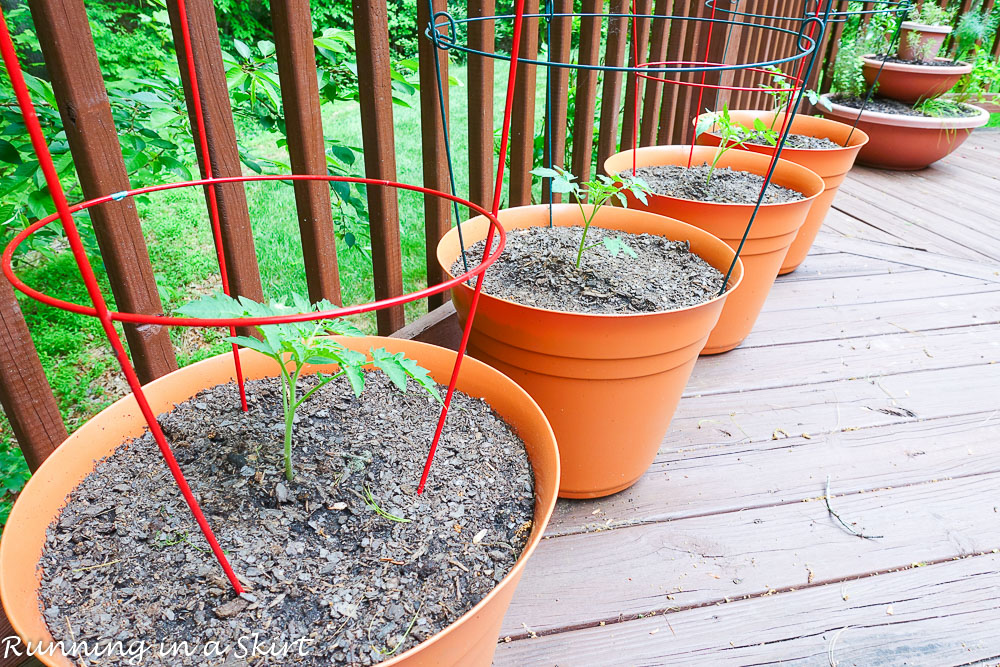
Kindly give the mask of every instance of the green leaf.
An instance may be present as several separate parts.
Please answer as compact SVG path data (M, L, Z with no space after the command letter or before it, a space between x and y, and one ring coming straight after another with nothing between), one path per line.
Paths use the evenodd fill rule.
M245 59L251 59L251 51L248 45L238 39L234 39L234 46L241 57Z
M249 336L235 336L224 339L227 341L256 351L273 358L279 357L279 352L271 347L268 343Z
M371 350L373 365L384 372L400 391L405 393L406 389L406 379L407 375L396 357L383 348ZM403 353L397 353L401 357Z
M365 383L364 372L360 367L352 366L346 366L342 367L356 397L360 397L364 389Z
M8 141L0 139L0 160L9 164L21 164L22 160L16 147Z
M619 237L605 237L603 240L603 244L612 257L617 257L623 252L630 257L635 258L639 255L622 239Z
M257 46L262 55L266 57L272 55L275 51L275 47L274 43L268 40L261 40L257 42Z

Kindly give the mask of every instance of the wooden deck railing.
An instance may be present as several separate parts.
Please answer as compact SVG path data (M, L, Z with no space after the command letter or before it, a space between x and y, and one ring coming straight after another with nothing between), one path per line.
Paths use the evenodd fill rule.
M600 105L595 164L632 142L637 131L640 145L690 142L698 99L697 88L584 69L576 74L575 114L568 125L568 70L554 70L550 116L545 121L557 165L568 161L572 172L586 180L592 170L595 109ZM129 185L83 0L30 0L30 8L85 197L91 198L128 189ZM634 64L633 39L643 62L698 60L735 63L766 60L794 49L790 35L744 38L750 27L709 33L706 22L637 20L637 35L627 19L612 19L604 40L599 18L580 20L577 58L581 64ZM0 282L0 399L31 470L36 469L67 434L13 291L5 279ZM270 0L291 168L296 174L327 173L309 3L302 0ZM353 0L365 175L372 178L397 180L390 73L390 52L386 0ZM197 80L204 112L212 176L238 176L241 169L214 8L211 0L187 0ZM91 217L116 302L121 310L155 314L162 309L135 205L129 198L92 209ZM340 303L341 298L328 184L321 182L296 182L295 197L309 296ZM468 58L468 189L470 201L488 207L492 199L494 171L493 75L507 64L474 54ZM225 253L233 292L257 299L263 296L246 196L242 183L216 186ZM375 296L380 300L403 292L398 200L393 188L367 188ZM448 58L422 37L419 56L424 186L443 191L449 188L434 59L438 60L447 81ZM509 206L530 203L536 114L535 101L536 66L521 65L511 134ZM129 350L141 380L146 383L176 368L177 362L166 331L160 327L125 326ZM446 201L425 198L427 281L434 285L444 278L435 258L435 245L451 224ZM707 17L712 10L701 0L636 0L637 13ZM714 109L725 102L748 109L766 105L760 92L706 90L700 106ZM551 27L550 53L563 62L571 55L571 20L557 18ZM825 65L814 69L809 85L828 76L841 28L835 24L819 47ZM753 7L762 13L793 17L801 15L807 0L764 0ZM467 37L472 47L490 52L494 45L494 24L486 21L470 24ZM377 313L378 333L390 335L405 326L402 306ZM626 0L583 0L583 13L627 13L632 5ZM521 56L536 58L539 48L538 18L526 21ZM738 72L715 77L720 81L752 86L765 82L762 73ZM466 0L468 17L494 15L495 0ZM194 114L184 49L177 49L189 114ZM177 1L166 0L176 42L180 40ZM418 0L419 26L427 25L430 7ZM554 0L555 12L569 12L573 0ZM640 120L637 127L634 117L635 86L639 89ZM540 0L526 0L525 12L537 13ZM445 9L445 0L433 0L435 11ZM439 296L430 301L431 310L444 302ZM568 138L573 140L571 155L565 156ZM0 614L0 636L7 620ZM963 0L963 10L975 0ZM843 9L847 0L834 0Z

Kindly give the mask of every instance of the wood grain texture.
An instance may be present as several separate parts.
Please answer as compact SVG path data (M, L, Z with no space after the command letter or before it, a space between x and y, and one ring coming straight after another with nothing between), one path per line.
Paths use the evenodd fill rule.
M674 520L544 539L535 552L505 620L503 635L520 638L532 632L543 633L572 625L590 625L687 608L862 577L871 573L894 571L925 563L989 552L1000 542L1000 524L993 520L994 508L991 502L968 503L966 499L978 497L1000 481L1000 455L979 467L965 441L954 449L977 475L861 493L841 493L839 478L831 481L831 507L858 529L881 539L865 540L849 533L829 515L824 498L827 472L839 472L852 454L826 450L831 459L813 459L804 470L788 471L809 474L798 493L755 497L719 505L726 511ZM699 484L678 483L674 499L711 495L715 485ZM761 470L751 463L723 471L722 476L738 485L737 478ZM589 575L582 579L570 563L587 562ZM684 467L671 476L677 479L694 471ZM1000 435L1000 422L989 435Z
M605 174L603 166L605 160L618 151L619 110L621 106L622 72L605 70L603 74L597 152L597 173ZM628 12L628 0L611 0L610 5L604 61L605 67L620 67L624 65L629 32L628 20L621 15Z
M896 665L929 664L972 664L980 660L994 660L999 653L997 610L1000 605L1000 557L990 554L848 581L718 604L601 627L585 628L559 635L499 644L494 663L499 666L531 664L542 665L600 664L609 666L642 664L675 665L701 664L741 665L779 662L795 666L824 664L857 665L873 664Z
M635 73L625 73L626 82L620 146L622 150L632 149L636 143L641 121L637 122L637 111L642 109L646 80ZM627 60L630 67L634 67L638 64L648 62L647 50L650 38L651 18L636 18L627 20L630 37L626 46ZM635 0L628 11L632 12L632 7L637 15L649 15L652 8L652 0Z
M597 70L589 69L582 69L577 71L577 85L572 135L573 139L572 172L580 182L590 180L593 150L594 113L596 100ZM578 62L582 65L598 65L600 57L601 29L601 18L595 15L603 12L604 0L582 0L583 14L580 23L580 36Z
M197 156L203 177L232 177L242 175L232 112L222 58L214 6L211 0L187 0L186 7L203 113L212 174L206 172L204 156ZM217 197L224 255L232 293L260 301L263 295L244 186L240 183L213 185ZM177 51L177 57L193 134L197 145L200 140L188 73L187 58L183 48L179 10L176 0L166 0Z
M545 76L552 79L546 84L547 106L545 117L545 151L550 151L552 164L561 167L566 167L566 138L568 103L569 68L551 67L546 69ZM554 63L570 63L572 40L572 16L552 19L550 52ZM573 14L572 0L553 0L554 14ZM549 199L550 180L542 179L542 202L547 203ZM556 204L562 201L562 194L553 193L552 200ZM543 165L548 167L550 156L547 152L543 154Z
M356 40L362 131L366 177L396 181L396 168L394 139L387 10L385 4L358 0L352 1ZM392 187L368 186L367 191L376 300L402 295L402 270L398 200L398 192ZM380 335L387 335L405 326L405 315L402 305L377 311L377 326Z
M286 128L286 135L292 173L327 175L326 151L320 104L309 0L274 0L270 6ZM326 298L336 304L341 304L341 290L337 260L336 241L331 205L330 184L324 181L295 181L293 185L309 296L312 303Z
M446 9L446 2L442 0L417 0L418 48L420 96L423 186L442 192L451 192L448 157L445 140L449 106L448 86L438 87L438 71L443 82L448 82L448 52L435 46L431 40L424 35L424 30L431 24L431 14ZM438 242L451 227L453 206L447 199L427 195L422 198L425 220L425 256L428 286L439 284L446 279L447 274L437 261L436 251ZM428 310L433 310L444 303L448 294L439 294L428 297Z
M494 60L487 56L469 55L467 69L468 77L468 94L469 200L490 211L494 194L495 171L493 122L494 90ZM468 39L470 48L489 53L494 52L495 21L481 20L471 22L468 26ZM495 16L495 0L468 0L468 18Z
M513 108L513 113L510 131L509 206L518 206L531 204L531 191L534 148L535 107L537 66L522 64L517 67ZM523 18L519 57L525 60L536 60L538 56L538 18ZM538 13L540 0L524 0L524 16Z
M660 107L663 101L663 80L669 76L663 73L650 74L655 78L645 80L643 103L640 126L640 145L645 146L654 145L658 130ZM671 25L671 20L667 18L654 18L651 22L650 44L647 63L661 63L666 60L667 48L667 38ZM659 17L668 17L673 0L656 0L653 13Z
M32 17L65 130L84 198L91 199L131 189L83 0L31 0L30 5ZM134 199L128 198L88 209L114 297L112 307L122 311L147 315L161 315L163 310ZM150 325L125 325L124 330L132 362L141 382L146 383L177 369L177 363L166 327Z

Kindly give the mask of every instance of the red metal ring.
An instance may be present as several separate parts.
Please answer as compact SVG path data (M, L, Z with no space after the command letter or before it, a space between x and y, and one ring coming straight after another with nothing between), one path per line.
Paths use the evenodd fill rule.
M109 311L113 321L167 326L212 327L239 326L255 326L313 321L335 317L342 317L400 305L443 292L475 276L483 275L505 248L506 234L494 214L474 203L451 194L424 187L383 180L357 177L306 175L290 175L264 175L214 178L145 187L107 195L70 206L70 212L75 212L113 201L119 201L127 197L179 188L227 183L273 181L320 181L353 183L397 188L440 197L461 205L487 218L491 226L500 235L494 251L476 266L467 272L438 284L414 292L369 303L318 312L266 317L228 318L201 318L179 317ZM4 250L2 257L2 271L14 287L31 298L54 307L79 314L98 317L95 307L70 302L45 294L29 286L16 276L12 268L12 257L17 248L34 233L59 218L59 214L55 213L39 220L17 234Z

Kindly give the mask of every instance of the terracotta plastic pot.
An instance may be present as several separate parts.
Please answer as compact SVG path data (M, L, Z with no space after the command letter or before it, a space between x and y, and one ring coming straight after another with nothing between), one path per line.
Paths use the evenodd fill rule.
M656 455L696 360L720 314L728 293L694 307L649 314L590 314L552 311L523 305L482 293L469 340L470 353L502 371L530 393L548 417L559 444L562 475L560 497L589 498L608 495L629 487L641 477ZM594 227L660 235L673 240L689 240L693 252L724 273L731 263L735 252L713 235L679 221L643 212L605 206L595 215ZM527 206L500 211L499 220L506 230L549 225L548 206ZM452 229L439 242L437 254L440 265L448 272L460 253L457 229ZM556 226L582 225L581 213L576 205L554 205L552 219ZM462 224L465 242L470 245L486 237L488 224L479 216ZM460 320L466 321L473 290L466 284L451 291ZM744 270L738 262L731 277L731 285L738 286Z
M951 90L961 78L972 71L972 64L960 63L953 65L920 65L887 61L883 66L881 59L873 55L863 57L862 72L867 85L871 86L878 75L877 95L909 104L914 104L923 100L937 97ZM951 63L949 58L934 58L937 62Z
M879 113L867 110L861 113L857 126L868 134L870 141L860 150L857 161L862 164L893 170L916 170L924 168L950 154L966 140L973 129L985 125L989 120L989 113L975 106L979 113L975 116L944 118ZM827 95L823 95L818 106L823 115L852 125L859 115L859 110L838 104Z
M824 189L823 180L809 169L780 158L772 176L772 183L801 192L806 198L792 202L762 205L739 257L745 263L745 276L742 284L733 290L702 354L717 354L736 348L751 331L790 246L804 222L812 204ZM684 220L718 237L735 249L739 244L754 209L754 205L705 202L652 194L647 206L630 196L629 206ZM718 148L704 146L687 145L641 147L636 153L636 166L687 165L690 154L693 166L711 162ZM717 165L765 176L771 157L748 151L728 150ZM633 169L632 150L613 155L605 161L604 168L611 176Z
M898 58L905 60L914 60L926 53L935 55L939 53L947 37L952 31L951 26L921 24L916 22L906 21L901 24L899 37Z
M131 394L107 408L80 428L53 453L27 483L11 513L0 543L0 591L5 611L16 633L25 641L52 641L39 607L40 573L36 570L44 544L46 529L59 513L69 493L90 473L98 460L111 454L122 442L142 434L147 427ZM532 530L527 545L512 570L485 598L446 629L383 665L490 665L503 618L526 563L539 542L554 507L559 480L559 461L553 433L537 404L518 385L486 365L468 358L463 364L457 387L470 395L483 398L516 430L525 444L534 471L536 497ZM174 372L147 385L146 392L154 411L161 414L206 388L234 380L232 355L224 354ZM366 352L370 346L383 347L418 360L438 382L448 383L456 355L453 351L413 341L385 338L350 338L343 341L352 348ZM244 348L240 354L247 379L275 376L279 370L272 360ZM75 664L64 656L38 656L45 665L67 667Z
M829 139L843 147L827 149L805 149L783 148L781 158L803 166L820 176L824 182L824 190L813 202L805 221L793 240L779 271L780 276L794 271L805 259L825 218L841 184L853 165L858 152L869 140L864 131L856 130L852 133L850 126L832 120L798 114L793 119L789 132L802 135ZM774 120L774 128L781 129L781 122L773 111L738 110L728 112L735 123L752 128L755 119L759 118L769 127ZM698 137L698 144L718 146L722 139L716 133L704 133ZM771 156L774 147L763 145L747 144L744 149Z

